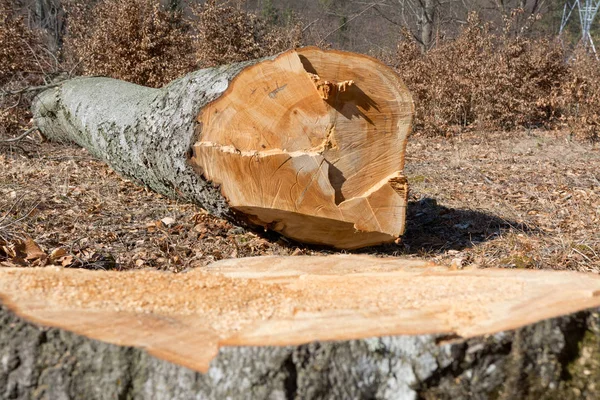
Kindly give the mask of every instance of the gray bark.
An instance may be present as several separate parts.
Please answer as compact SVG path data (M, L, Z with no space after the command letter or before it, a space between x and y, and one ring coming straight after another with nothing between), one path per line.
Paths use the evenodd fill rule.
M58 329L42 328L21 320L5 308L0 307L0 399L320 399L561 399L600 398L600 314L598 309L544 321L513 331L437 345L444 338L437 336L399 336L335 342L317 342L299 346L281 347L231 347L222 349L205 375L152 357L140 349L121 347L96 341Z
M431 47L433 38L433 27L435 15L435 0L420 0L419 3L421 7L421 14L419 17L420 31L422 50L424 52L428 51Z
M107 163L118 173L169 197L178 198L198 204L214 215L221 217L231 217L232 213L217 187L202 180L201 176L187 163L188 156L197 125L196 118L202 107L219 97L242 69L261 60L254 61L201 70L189 74L160 89L154 89L108 78L80 78L67 81L56 87L42 92L35 100L32 108L35 123L47 138L57 141L74 142L87 149L91 154Z

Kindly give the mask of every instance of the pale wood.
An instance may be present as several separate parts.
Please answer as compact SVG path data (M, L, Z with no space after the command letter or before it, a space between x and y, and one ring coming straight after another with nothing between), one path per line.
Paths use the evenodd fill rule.
M191 162L209 179L222 185L222 191L232 207L250 216L251 222L273 229L302 242L333 245L339 248L353 248L393 241L404 232L407 189L406 180L402 174L406 141L412 120L413 106L409 92L394 72L380 63L364 56L334 51L324 52L315 48L305 48L283 54L275 59L251 66L233 81L226 94L203 109L198 118L201 127Z
M0 269L0 295L6 305L22 317L43 325L58 327L110 343L140 347L158 357L201 371L206 371L221 346L272 346L295 345L317 341L339 341L377 336L437 334L466 338L517 328L542 320L600 305L600 276L571 272L493 269L454 270L422 261L406 259L384 259L366 256L339 255L326 257L262 257L221 261L204 268L180 274L152 271L111 272L51 268L35 269Z

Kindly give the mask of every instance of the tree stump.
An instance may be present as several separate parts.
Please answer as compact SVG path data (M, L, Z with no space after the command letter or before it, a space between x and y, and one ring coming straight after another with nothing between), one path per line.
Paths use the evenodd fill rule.
M155 399L224 398L284 399L379 399L564 398L597 398L600 394L600 322L598 310L580 311L600 304L600 276L570 272L486 269L459 271L417 260L385 259L363 256L332 256L328 257L263 257L227 260L181 274L152 271L114 272L60 269L52 267L35 269L0 268L0 294L6 307L0 309L0 398L98 399L125 398ZM26 320L52 328L40 328Z

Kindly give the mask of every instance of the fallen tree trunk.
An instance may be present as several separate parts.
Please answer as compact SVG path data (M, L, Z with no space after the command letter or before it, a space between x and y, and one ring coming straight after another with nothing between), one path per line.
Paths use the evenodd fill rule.
M404 231L407 185L402 173L406 141L412 120L413 106L410 93L392 70L376 60L357 54L306 48L284 53L276 57L202 70L189 74L161 89L153 89L105 78L81 78L68 81L39 95L33 105L35 123L44 135L52 140L77 142L124 176L135 180L162 194L197 203L215 215L271 229L302 242L330 245L339 248L357 248L396 240Z
M600 276L567 272L486 269L456 271L419 261L352 256L327 257L264 257L223 261L188 273L174 274L151 271L113 272L56 269L0 269L0 293L7 308L0 309L0 386L3 398L122 398L181 399L194 398L313 399L362 398L399 399L545 398L598 398L600 371L600 312L579 310L600 305ZM39 328L23 319L54 328ZM121 347L96 341L92 338L130 347Z

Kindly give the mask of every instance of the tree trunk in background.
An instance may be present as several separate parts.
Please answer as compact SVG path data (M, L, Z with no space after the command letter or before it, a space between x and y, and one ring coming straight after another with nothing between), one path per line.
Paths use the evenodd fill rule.
M357 54L306 48L287 52L276 57L202 70L187 75L160 89L152 89L106 78L82 78L68 81L39 95L33 106L34 121L44 135L53 140L75 142L106 162L117 172L167 196L194 202L215 215L276 231L298 241L344 248L355 248L392 242L403 234L407 199L407 184L402 172L407 137L412 123L413 105L410 94L395 72L376 60Z
M50 51L56 54L62 45L64 30L65 17L63 8L60 0L34 0L34 11L33 16L35 27L46 30L52 39L50 43Z
M429 50L432 46L434 26L435 10L436 5L435 2L437 0L419 0L419 4L421 7L421 14L419 17L421 44L423 53Z

